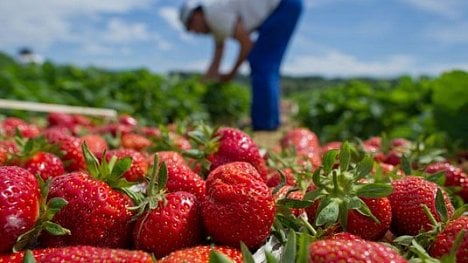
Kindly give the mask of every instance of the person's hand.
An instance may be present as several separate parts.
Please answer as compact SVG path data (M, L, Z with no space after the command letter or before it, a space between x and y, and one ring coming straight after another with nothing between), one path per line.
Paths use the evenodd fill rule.
M207 82L211 81L218 82L219 82L221 77L219 73L219 72L212 70L208 70L202 77L202 81Z
M234 80L235 75L234 73L228 73L224 74L220 74L219 78L219 82L223 83L230 82L233 78Z

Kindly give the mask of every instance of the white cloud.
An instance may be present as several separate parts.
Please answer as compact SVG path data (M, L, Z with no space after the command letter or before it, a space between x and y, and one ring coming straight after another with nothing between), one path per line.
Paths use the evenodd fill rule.
M179 21L179 17L177 8L173 7L161 7L158 12L161 17L174 29L179 31L183 31L183 28L181 22Z
M148 30L146 25L142 23L128 23L120 19L111 19L107 24L105 31L103 33L103 38L106 42L117 43L131 43L137 41L146 41L151 38L151 34Z
M465 0L400 0L418 9L423 11L428 12L451 19L455 19L459 18L463 15L464 9L468 7Z
M5 36L0 43L0 48L5 49L15 48L25 45L29 45L36 49L46 49L48 46L57 41L67 41L79 38L80 33L74 26L73 18L77 20L94 19L103 13L110 14L121 14L132 10L144 8L152 4L152 0L137 0L133 1L123 0L101 0L97 1L91 0L70 1L54 0L43 0L39 1L29 0L17 0L13 1L0 1L0 18L2 22L0 29L0 35Z
M354 56L340 52L335 50L328 52L323 55L305 55L297 56L287 61L284 66L282 72L289 75L321 75L329 77L347 77L362 76L385 77L392 77L399 76L403 74L409 74L414 76L425 75L437 75L445 71L455 69L468 70L468 63L420 63L415 57L408 55L392 55L380 60L362 60Z

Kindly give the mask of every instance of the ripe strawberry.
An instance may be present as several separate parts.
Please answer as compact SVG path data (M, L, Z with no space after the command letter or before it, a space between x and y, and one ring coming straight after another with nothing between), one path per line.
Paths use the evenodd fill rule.
M392 210L392 230L399 235L416 235L422 230L426 231L431 229L431 222L421 205L426 205L436 220L440 222L441 220L436 210L436 194L439 188L435 183L426 180L420 177L412 176L407 176L392 182L393 188L393 192L389 197ZM442 194L449 218L453 215L454 209L446 193L441 188L440 190Z
M281 180L281 176L279 172L276 170L272 170L268 176L267 182L268 187L275 187L280 184ZM286 180L285 184L287 185L294 186L296 183L296 179L294 174L291 168L286 168L282 170L282 171L286 178Z
M82 140L79 138L61 133L58 131L50 133L46 135L46 137L50 143L55 144L59 146L63 155L61 158L65 165L66 170L70 172L75 171L81 171L86 169L85 161L81 147L82 147Z
M81 139L87 146L92 153L96 156L101 157L104 151L108 150L108 145L105 139L101 136L97 134L89 134L81 136Z
M440 258L444 255L450 253L458 234L464 229L464 235L461 243L456 252L456 256L457 262L468 262L468 216L464 215L448 223L442 232L439 233L433 243L429 251L431 256L438 258Z
M381 198L365 198L361 199L366 203L372 213L378 220L378 222L376 222L371 218L362 214L354 210L349 210L348 215L347 231L352 234L359 236L364 239L369 240L380 240L385 234L390 227L392 214L391 210L390 201L385 197Z
M147 148L151 145L151 141L146 137L142 135L135 133L126 133L128 134L123 134L121 138L121 144L123 148L136 150L137 151L141 151Z
M16 130L18 130L21 136L27 138L32 138L38 136L41 132L40 128L36 125L32 124L30 124L21 119L13 117L6 117L0 124L0 130L3 130L4 135L8 136L9 137L14 137L16 132Z
M243 263L242 251L234 248L222 246L197 246L195 247L187 248L173 252L159 261L159 263L181 263L185 262L196 263L208 263L211 250L215 249L214 250L223 254L233 261L235 263Z
M1 238L0 247L0 253L11 251L19 236L34 227L36 220L39 216L39 210L40 196L39 187L35 177L29 172L22 168L14 166L0 166L0 234Z
M32 253L36 262L88 262L124 262L145 263L149 263L153 262L151 255L145 252L141 251L118 249L103 248L88 246L75 246L71 247L49 248L32 250ZM24 252L21 252L12 254L0 256L0 263L19 263L23 262Z
M425 170L427 173L432 174L443 171L445 172L445 181L444 186L457 186L461 188L457 194L463 198L464 202L468 202L468 176L463 170L448 163L444 162L436 162L438 163L433 163L429 165Z
M368 262L391 263L400 263L408 261L391 248L381 243L349 238L342 239L338 238L339 239L329 239L313 242L309 247L309 262L321 262L332 263L345 262L349 263Z
M149 211L141 215L137 221L133 233L133 238L136 248L152 252L158 259L176 250L196 245L201 242L201 224L200 205L198 199L192 194L180 191L180 192L169 193L164 196L164 200L159 201L156 208Z
M131 166L129 170L125 172L124 177L129 181L138 181L142 179L145 175L148 169L148 163L146 159L143 154L134 150L130 149L114 149L116 150L111 150L106 153L106 157L108 162L112 157L112 156L116 156L118 160L129 156L132 160Z
M207 158L211 163L210 170L212 171L221 165L233 162L247 162L254 166L265 182L266 182L268 170L265 161L260 154L258 147L251 137L247 134L240 130L235 128L226 127L218 130L215 134L215 136L219 136L219 142L217 150L209 155Z
M278 202L279 200L287 198L288 199L301 200L303 199L303 195L301 191L297 190L290 192L293 188L293 187L289 185L286 185L282 187L273 195L275 202ZM291 213L297 217L298 216L299 216L305 212L305 208L290 208Z
M331 141L333 142L329 142L324 145L322 145L321 150L322 154L330 150L334 149L339 150L341 146L342 142L340 141Z
M167 184L166 186L169 192L183 191L188 192L194 194L201 201L205 195L205 182L199 175L192 171L188 165L184 161L182 156L176 152L166 151L164 152L157 152L156 154L158 155L161 162L165 162L167 168L168 178Z
M62 236L53 236L47 235L43 237L43 243L47 246L59 246L88 245L113 248L126 247L130 244L132 227L131 220L133 213L127 209L134 205L129 197L121 192L114 190L105 182L98 180L83 172L74 172L53 178L49 192L49 198L61 197L68 201L68 205L55 215L53 221L70 230L72 235Z
M238 247L241 240L251 249L259 247L266 239L270 233L270 229L273 223L275 211L275 203L269 189L263 181L259 173L251 164L244 162L232 162L218 167L209 174L206 183L206 197L202 204L202 214L205 226L208 233L214 240L220 244L228 245Z
M62 160L57 156L51 153L45 152L38 152L24 163L23 167L33 174L35 175L39 175L45 180L50 177L55 177L64 174L65 172L64 166Z
M284 149L294 149L295 153L299 156L303 156L307 158L307 161L311 163L313 167L317 167L321 165L321 149L320 144L318 138L315 133L305 128L296 128L287 132L280 140L281 147Z

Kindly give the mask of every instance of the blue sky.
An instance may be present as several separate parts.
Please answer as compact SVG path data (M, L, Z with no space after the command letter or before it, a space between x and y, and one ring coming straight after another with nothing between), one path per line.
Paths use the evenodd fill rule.
M306 7L282 68L283 74L302 75L323 75L329 77L367 76L390 77L405 74L419 75L424 74L435 74L455 68L468 70L468 1L464 0L304 0ZM14 55L20 47L29 46L46 58L58 63L69 63L81 66L92 65L115 69L146 67L157 73L164 73L174 70L189 70L204 71L211 56L212 40L207 36L196 36L184 32L177 18L177 11L182 1L158 0L4 0L0 2L0 51ZM223 68L228 69L237 51L237 44L230 42ZM248 72L248 65L243 65L242 72Z

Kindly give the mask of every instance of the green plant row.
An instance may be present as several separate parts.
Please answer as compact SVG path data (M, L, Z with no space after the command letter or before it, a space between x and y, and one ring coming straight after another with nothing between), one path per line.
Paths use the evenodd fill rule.
M384 133L391 137L404 137L416 140L418 136L439 133L450 140L450 144L456 144L466 149L468 145L468 73L461 71L451 71L434 78L422 78L416 79L406 76L402 77L396 81L380 81L350 80L342 84L325 88L296 92L289 96L299 104L299 111L296 117L298 122L319 134L321 139L325 141L349 139L353 137L366 138Z
M166 124L174 121L189 120L202 120L207 122L233 124L247 116L249 106L250 94L246 86L234 83L226 84L202 84L196 77L182 78L178 75L164 76L152 73L145 69L118 71L111 71L92 67L86 68L81 68L69 65L56 65L50 62L39 65L32 64L26 65L19 64L12 58L0 52L0 98L71 105L110 108L114 109L121 113L127 113L146 121L150 124ZM12 115L20 115L26 113L16 112Z

